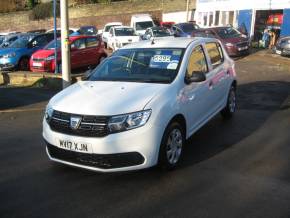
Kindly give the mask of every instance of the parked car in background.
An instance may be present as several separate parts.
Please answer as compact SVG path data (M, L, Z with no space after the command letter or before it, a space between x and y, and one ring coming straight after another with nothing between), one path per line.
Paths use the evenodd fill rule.
M200 27L196 24L193 22L188 22L184 23L179 23L172 26L171 31L174 35L176 37L191 37L192 33L200 29Z
M213 38L213 37L218 39L222 42L230 56L237 56L244 55L249 53L250 46L250 42L248 37L232 27L212 27L214 28L200 29L200 30L193 33L192 36L199 36L201 35L198 35L203 33L209 37Z
M33 30L27 31L27 33L40 33L38 34L42 33L46 33L47 30L45 29L37 29Z
M186 38L156 39L154 45L149 41L144 41L132 44L120 49L104 61L92 72L87 80L76 83L54 96L48 103L43 121L43 136L46 142L47 154L51 160L64 164L85 169L106 172L136 170L151 167L158 164L165 169L172 169L180 163L185 150L185 144L187 139L220 112L224 118L229 119L234 115L236 108L236 93L237 83L233 60L230 59L218 40L205 38L201 39Z
M17 34L11 34L4 36L3 35L3 39L1 43L0 41L0 49L3 48L7 47L15 41L21 37L25 35L25 33L23 34L24 33L21 33Z
M78 28L69 28L69 32L68 33L69 35L73 33L78 31L80 29ZM46 33L54 33L54 29L53 28L48 30L47 29ZM57 28L57 35L59 35L60 37L61 33L61 28Z
M36 51L43 48L46 45L52 40L53 40L54 36L53 34L26 34L20 38L15 41L10 45L6 48L2 49L0 49L0 69L3 70L10 70L14 69L25 70L29 70L29 60L32 54Z
M81 26L78 31L83 35L87 35L96 36L98 33L98 31L96 27L94 26Z
M116 26L110 28L108 40L108 47L114 51L126 45L131 44L131 43L140 41L140 37L135 31L133 28L126 26Z
M279 38L277 42L275 47L274 48L275 53L283 56L290 56L290 36L285 36L280 38Z
M110 22L112 23L107 23L104 27L102 33L102 39L105 44L106 49L107 47L108 40L110 28L116 26L120 26L124 25L120 22Z
M144 34L147 28L154 27L155 25L152 18L149 14L136 14L138 15L133 15L131 18L131 27L134 28L137 33L137 34L142 35Z
M162 21L161 23L160 21L160 26L166 28L170 30L175 23L176 22L167 22L169 21L166 22Z
M155 26L155 27L148 28L145 33L141 38L144 40L148 40L152 38L152 37L155 38L164 37L168 37L172 36L168 29L167 28Z
M104 49L104 44L99 36L73 36L69 38L71 50L71 68L74 69L87 66L95 66L99 64L107 55ZM57 41L57 61L55 61L55 41L51 41L49 44L42 49L34 53L33 54L30 59L30 67L31 71L36 72L55 72L56 62L58 65L59 72L61 72L61 42L59 38Z

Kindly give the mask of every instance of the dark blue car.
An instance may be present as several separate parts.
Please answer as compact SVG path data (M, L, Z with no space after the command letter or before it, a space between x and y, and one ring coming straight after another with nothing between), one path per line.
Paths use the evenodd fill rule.
M192 33L197 30L201 28L196 24L192 22L187 22L185 23L180 23L176 24L171 27L171 31L174 35L176 37L191 37Z
M24 70L29 70L29 61L32 54L38 50L41 49L52 40L53 40L54 36L52 33L48 33L50 34L28 34L24 35L15 41L10 45L6 48L4 48L0 49L0 70L11 70L15 69Z

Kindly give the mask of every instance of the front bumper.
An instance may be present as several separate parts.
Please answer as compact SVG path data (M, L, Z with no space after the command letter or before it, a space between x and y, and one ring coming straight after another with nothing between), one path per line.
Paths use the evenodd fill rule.
M227 50L229 56L233 57L237 56L241 56L249 54L249 49L248 45L247 47L241 47L241 48L234 46L226 46L226 50Z
M18 60L15 58L0 58L0 70L11 70L16 68L18 64Z
M103 137L96 138L94 137L86 137L69 135L52 131L46 121L43 119L43 136L47 145L47 153L50 159L54 161L72 166L100 172L113 172L135 170L152 167L157 164L158 158L159 147L163 133L162 128L154 126L148 125L147 124L142 127L127 131L113 134ZM82 153L63 149L58 147L59 139L64 140L69 140L73 142L89 143L92 147L92 153Z

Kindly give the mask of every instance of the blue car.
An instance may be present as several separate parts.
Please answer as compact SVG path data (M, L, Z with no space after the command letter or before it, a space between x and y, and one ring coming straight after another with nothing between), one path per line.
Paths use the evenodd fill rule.
M176 37L191 37L192 33L201 28L196 24L192 22L187 22L185 23L180 23L176 24L171 27L171 31L174 35Z
M48 33L50 34L28 34L24 35L5 48L0 49L0 70L11 70L15 69L24 70L29 70L29 61L32 54L38 50L41 49L52 40L53 40L54 36L52 33Z

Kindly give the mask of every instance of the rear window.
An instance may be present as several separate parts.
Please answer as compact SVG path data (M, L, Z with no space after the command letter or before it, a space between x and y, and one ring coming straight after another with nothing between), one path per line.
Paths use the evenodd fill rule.
M152 21L145 21L143 22L136 22L136 30L146 30L146 29L154 26Z
M206 45L205 46L208 52L213 68L215 68L220 65L223 61L223 55L222 50L219 44L215 43L206 43Z
M98 45L98 41L97 38L87 38L87 47L96 47Z

